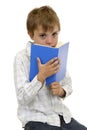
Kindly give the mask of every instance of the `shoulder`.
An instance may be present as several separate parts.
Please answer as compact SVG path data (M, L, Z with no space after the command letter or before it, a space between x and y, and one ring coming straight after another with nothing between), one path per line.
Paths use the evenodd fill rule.
M15 59L16 60L22 60L26 55L26 49L24 49L22 50L17 53L16 52Z
M20 62L21 62L25 63L29 61L30 57L30 48L31 44L28 42L25 48L25 49L22 50L18 52L15 56L15 61Z

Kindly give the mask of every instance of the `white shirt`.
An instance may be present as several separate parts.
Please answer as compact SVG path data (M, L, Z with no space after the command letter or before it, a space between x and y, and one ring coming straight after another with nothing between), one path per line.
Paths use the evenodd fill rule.
M14 77L16 92L18 103L18 118L21 120L23 128L27 122L32 121L36 121L45 122L51 125L58 126L60 126L60 120L59 115L62 115L66 123L69 123L71 120L71 114L68 108L62 103L63 99L57 96L52 95L49 89L50 88L46 86L44 82L43 86L41 82L37 80L37 74L31 82L29 82L30 60L30 48L31 44L32 43L28 42L26 48L20 52L15 56L14 69ZM69 96L72 92L71 79L67 73L65 77L60 83L65 91L66 91L66 97Z

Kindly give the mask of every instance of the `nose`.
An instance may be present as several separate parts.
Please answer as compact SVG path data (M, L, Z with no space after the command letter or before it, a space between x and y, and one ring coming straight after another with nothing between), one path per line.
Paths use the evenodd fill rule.
M51 36L48 36L46 40L46 44L50 46L51 44L52 46L52 40Z

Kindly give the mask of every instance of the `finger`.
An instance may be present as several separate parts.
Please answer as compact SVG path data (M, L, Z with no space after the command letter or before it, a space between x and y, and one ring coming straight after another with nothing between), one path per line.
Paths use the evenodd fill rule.
M51 86L54 85L60 84L57 82L53 82L52 81Z
M59 64L53 67L52 66L52 70L56 73L60 70L60 65Z
M47 63L48 65L52 64L57 60L59 59L56 57L53 58L49 61Z
M52 90L53 90L58 88L58 84L55 84L50 87Z
M58 62L60 65L61 61L58 57Z
M55 60L52 64L53 67L60 65L59 64L58 58L57 60Z
M56 67L56 66L60 67L60 59L58 58L54 60L55 61L51 63L52 67Z
M54 88L54 91L52 88L51 93L54 95L58 94L57 93L57 92Z

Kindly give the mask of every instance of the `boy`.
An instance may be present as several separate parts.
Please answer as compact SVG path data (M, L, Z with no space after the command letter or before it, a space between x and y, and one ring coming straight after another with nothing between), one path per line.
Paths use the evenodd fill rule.
M14 66L15 70L14 72L15 76L15 83L18 102L18 116L21 121L24 128L24 130L87 130L87 128L76 121L72 116L70 112L66 106L62 103L62 99L64 99L72 93L71 80L67 72L65 78L60 82L54 82L48 87L46 87L45 80L48 77L54 74L59 70L61 63L60 64L61 61L55 57L49 61L45 64L42 64L39 58L37 58L38 66L38 73L30 83L29 79L29 75L30 69L29 71L30 63L30 48L31 44L37 43L38 44L47 46L56 47L56 46L58 42L58 37L60 30L60 24L58 16L52 8L48 6L41 6L43 7L33 9L28 15L27 20L27 30L30 37L33 41L34 42L28 42L26 49L18 53L15 58L15 62Z

